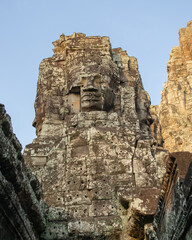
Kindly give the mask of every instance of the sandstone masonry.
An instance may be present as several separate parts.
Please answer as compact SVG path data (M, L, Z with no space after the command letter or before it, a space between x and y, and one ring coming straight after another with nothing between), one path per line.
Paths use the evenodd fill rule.
M35 107L36 114L33 124L36 128L37 138L24 149L24 160L21 151L21 146L12 130L10 117L6 113L4 105L0 104L0 239L13 240L102 240L190 240L192 235L192 201L191 105L192 47L191 43L192 35L192 22L189 22L186 28L180 30L180 46L173 48L168 65L168 81L165 83L160 106L150 106L150 99L143 87L136 58L128 56L121 48L112 49L108 37L88 37L84 34L75 33L71 36L61 35L59 40L54 42L54 55L50 58L44 59L40 64ZM165 148L172 152L170 155ZM28 167L34 172L34 176Z
M46 223L45 218L45 205L42 200L42 194L40 185L37 179L25 165L21 152L21 146L15 135L13 134L10 117L6 113L4 105L0 104L0 239L5 240L35 240L40 238L40 234L44 231Z
M152 125L152 131L157 138L157 142L161 142L163 137L164 144L164 148L169 150L170 152L179 151L187 151L192 152L192 86L192 21L190 21L185 28L180 29L179 34L179 46L174 47L171 52L169 61L167 65L168 77L168 81L164 85L164 89L162 92L162 97L161 101L160 106L151 106L151 114L158 116L157 118L160 125L155 124L155 132L154 129L154 125ZM157 130L161 128L162 138L159 130Z
M26 146L24 153L25 162L37 176L42 186L44 194L44 200L49 207L47 227L42 237L44 239L144 239L144 225L152 221L156 208L162 178L165 171L165 162L168 155L167 151L153 146L153 140L150 133L150 126L152 119L149 111L150 99L143 87L136 58L128 56L121 48L112 49L108 37L87 37L83 34L75 33L71 36L61 35L60 39L54 42L54 53L53 57L45 59L40 63L39 75L35 105L36 115L33 124L36 128L37 136L33 143Z
M167 67L168 73L168 80L164 85L160 106L151 106L151 114L154 120L153 124L151 126L151 130L154 142L157 146L163 146L173 153L171 154L167 163L167 169L163 181L157 209L154 220L153 225L146 225L146 238L152 240L162 240L166 239L173 240L190 240L192 237L192 184L192 131L192 112L191 108L192 104L192 27L192 21L190 21L185 28L180 29L179 34L179 46L173 48L171 52Z
M145 231L148 240L163 240L167 239L172 240L190 240L192 236L192 197L192 153L186 152L178 152L170 155L167 164L166 173L164 177L161 191L159 199L158 205L153 224L153 228L150 224L145 226L146 227Z

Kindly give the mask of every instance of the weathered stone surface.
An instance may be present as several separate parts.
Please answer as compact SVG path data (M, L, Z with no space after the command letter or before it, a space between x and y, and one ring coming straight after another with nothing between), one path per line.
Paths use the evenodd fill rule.
M192 110L191 112L192 101L192 21L190 21L186 28L180 29L179 34L179 46L173 48L167 65L168 75L168 80L164 85L160 106L151 106L150 112L154 121L151 126L151 130L154 141L154 143L167 149L172 153L167 164L167 170L165 175L159 200L158 207L153 224L153 226L150 224L145 226L146 239L161 240L167 239L172 240L185 240L192 239L192 200L191 202L192 194L192 152L192 125Z
M71 36L61 35L60 39L54 42L54 56L43 60L40 65L36 99L35 104L36 115L33 124L36 128L37 138L25 148L24 154L25 162L37 176L42 185L45 202L54 210L48 211L48 225L42 239L143 239L144 233L144 225L151 222L156 209L159 189L164 172L167 152L161 148L151 147L153 143L150 132L151 116L149 112L150 99L143 87L136 58L128 56L126 52L121 49L112 49L108 37L87 37L83 34L75 33ZM62 213L67 216L67 220L61 218Z
M40 185L35 176L25 167L23 158L21 154L21 146L16 137L13 133L10 118L5 112L4 105L0 104L0 239L12 240L13 239L27 239L39 239L41 233L45 228L44 209L44 205L41 198L42 196Z
M163 182L157 210L153 223L154 229L150 226L146 229L147 239L152 240L163 240L167 239L172 240L187 240L191 239L192 219L192 157L192 153L186 152L179 152L171 154L167 164L167 169L164 178Z
M153 122L150 127L151 129L151 133L154 141L154 145L161 147L163 147L164 139L163 141L162 130L161 125L159 121L159 114L160 106L158 105L152 105L154 106L150 106L150 111L153 121Z
M162 97L160 105L158 111L157 109L152 109L152 112L159 116L159 120L162 130L162 134L164 142L164 148L168 149L170 152L181 151L187 151L192 152L192 88L192 21L190 21L185 28L180 29L179 34L179 46L174 47L171 52L169 61L167 65L168 77L168 81L164 85L164 89L162 92ZM158 141L159 143L159 134L157 134ZM161 127L158 125L157 129ZM153 111L157 110L157 112Z

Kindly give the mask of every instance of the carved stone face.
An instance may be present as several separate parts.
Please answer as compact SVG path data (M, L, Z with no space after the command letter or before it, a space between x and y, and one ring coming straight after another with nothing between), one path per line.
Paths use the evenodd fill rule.
M108 111L112 108L113 108L114 101L114 97L115 95L113 90L110 86L110 78L107 76L102 76L99 74L82 74L84 75L80 75L78 82L74 82L71 87L69 91L69 101L74 112L78 112L83 111L81 112L98 111Z
M100 75L94 75L96 76L92 76L82 77L81 80L82 85L81 90L81 109L82 111L101 110L106 110L106 111L110 110L113 106L114 99L114 95L113 90L109 87L109 83L108 82L102 83L101 79L102 80Z

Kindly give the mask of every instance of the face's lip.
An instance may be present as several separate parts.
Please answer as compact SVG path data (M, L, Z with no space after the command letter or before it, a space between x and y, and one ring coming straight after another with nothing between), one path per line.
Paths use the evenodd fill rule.
M99 92L94 92L82 91L81 98L81 102L83 105L90 104L91 101L93 104L99 104L97 103L101 102L101 93Z
M85 99L95 100L94 99L96 100L101 98L101 93L99 92L91 92L85 91L87 92L82 92L81 97L82 100Z
M91 100L91 101L87 99L88 100L83 100L82 99L81 104L86 104L91 102L92 103L97 104L102 102L98 99L97 101L97 99Z
M84 102L91 102L89 101L93 102L97 102L101 101L101 98L99 97L95 97L85 96L81 98L81 102L83 103Z
M89 111L98 110L102 110L102 103L100 99L89 99L81 101L81 107L82 111Z
M85 92L97 92L100 90L98 88L92 85L87 86L83 87L82 86L82 91Z

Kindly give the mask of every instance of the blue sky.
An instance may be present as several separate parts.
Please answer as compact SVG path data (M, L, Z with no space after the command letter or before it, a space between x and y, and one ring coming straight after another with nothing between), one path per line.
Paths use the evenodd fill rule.
M186 27L188 21L192 20L192 0L161 0L161 1L149 0L86 0L0 0L0 32L1 30L0 45L1 52L0 61L1 70L0 85L0 102L5 104L7 112L11 117L14 131L24 147L35 138L35 130L31 124L34 118L34 104L38 75L38 68L42 59L53 55L52 48L52 42L59 38L60 34L70 35L74 32L82 32L88 35L92 35L109 36L112 44L112 48L121 47L127 51L128 55L137 57L139 64L139 68L142 78L145 90L147 90L151 98L152 104L159 104L161 98L160 93L163 88L163 84L167 79L166 65L172 47L178 45L178 34L179 28Z

